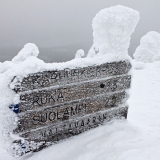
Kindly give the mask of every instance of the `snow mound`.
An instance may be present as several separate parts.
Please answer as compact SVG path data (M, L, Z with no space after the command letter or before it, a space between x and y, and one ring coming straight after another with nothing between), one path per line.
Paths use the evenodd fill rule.
M83 55L84 57L84 50L81 49L77 51L75 57L76 58L82 58Z
M134 69L139 70L146 68L145 67L145 63L143 62L141 62L133 60L132 63Z
M149 32L141 38L140 42L140 46L138 46L134 54L133 53L133 57L134 57L136 61L139 61L147 63L148 62L159 61L160 59L160 34L158 32L152 31L150 32Z
M38 47L34 44L33 43L29 43L25 45L23 49L19 52L17 56L15 56L12 60L12 62L17 63L24 61L25 59L31 56L33 56L37 57L39 53Z
M140 18L139 13L139 12L130 8L118 5L119 6L115 6L101 10L95 17L93 20L92 24L93 32L93 39L94 37L93 45L90 51L89 50L89 55L94 55L93 49L94 49L99 52L97 53L100 54L106 54L110 59L121 60L123 56L123 58L128 56L128 50L130 43L130 37L134 30Z
M14 67L15 64L10 61L6 61L1 64L0 65L0 73L4 73L5 72L9 69L13 67Z

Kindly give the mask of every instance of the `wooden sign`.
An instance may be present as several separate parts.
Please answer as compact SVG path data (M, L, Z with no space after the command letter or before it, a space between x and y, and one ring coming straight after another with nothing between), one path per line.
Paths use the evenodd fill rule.
M131 64L127 60L125 61L115 62L81 68L59 70L45 71L31 74L21 79L15 76L10 85L14 84L13 90L20 96L20 103L16 105L17 109L17 126L13 131L13 133L18 135L25 140L19 139L13 142L12 150L14 155L21 156L24 154L38 151L59 141L81 133L90 129L98 126L113 119L127 118L128 107L126 103L128 97L127 91L130 87L131 81L131 75L128 74L131 68Z

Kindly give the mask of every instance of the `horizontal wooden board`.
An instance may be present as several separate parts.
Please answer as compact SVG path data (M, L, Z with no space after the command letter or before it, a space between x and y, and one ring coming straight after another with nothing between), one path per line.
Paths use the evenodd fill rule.
M87 114L91 114L100 111L108 109L113 107L117 107L118 106L126 101L128 97L127 93L124 91L122 92L109 95L96 96L96 97L86 99L74 102L69 103L47 108L45 108L39 111L33 111L18 115L18 125L16 129L15 128L14 133L17 133L27 131L52 124L60 123L70 119L74 119L75 118L84 116Z
M12 151L14 156L21 156L26 153L39 151L46 147L64 139L74 136L96 127L109 121L115 119L127 118L128 107L127 106L125 107L114 108L114 109L96 113L82 117L78 119L75 119L71 121L67 121L57 126L51 126L37 130L25 133L26 134L20 134L20 136L26 139L24 143L20 140L15 140L12 146Z
M117 92L130 88L131 79L131 75L127 75L119 77L103 80L101 80L74 85L70 86L71 85L64 87L60 87L56 89L55 88L51 89L47 88L47 90L44 90L36 91L29 93L25 93L20 96L19 113L24 112L29 110L33 110L44 107L45 106L52 106L65 103L83 99L89 98L103 94L108 94L112 92Z
M13 78L12 83L16 84L14 88L14 91L17 92L23 92L28 90L39 89L46 87L61 85L69 84L78 82L96 79L103 78L111 76L115 76L120 75L127 74L131 68L131 65L129 61L127 59L126 61L122 61L109 63L81 68L71 69L67 68L63 70L57 70L40 72L32 74L22 79L22 80L18 77L14 77L14 80Z

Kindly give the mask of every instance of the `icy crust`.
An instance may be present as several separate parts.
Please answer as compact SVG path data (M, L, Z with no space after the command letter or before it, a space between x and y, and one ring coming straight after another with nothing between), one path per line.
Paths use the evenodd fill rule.
M118 5L113 7L107 8L102 10L98 13L97 14L93 20L92 26L93 28L93 36L94 40L93 45L90 50L88 54L88 56L92 56L98 52L98 54L105 54L112 59L113 58L116 60L126 57L127 57L128 50L130 43L130 37L134 30L140 18L139 13L139 12L130 8Z
M108 63L118 61L115 59L108 59L108 56L106 55L98 55L92 58L88 57L84 58L77 58L67 62L57 63L46 63L43 61L33 56L30 56L20 63L15 63L8 61L3 63L1 68L0 69L0 74L3 73L5 73L10 80L10 81L12 80L14 76L25 77L32 73L40 72L44 71L53 70L62 70L66 68L72 69L86 67L95 65L99 65L108 62ZM127 60L131 62L131 58L128 54L126 57L122 57L119 61L123 61Z
M79 49L76 54L75 57L76 58L82 58L83 55L84 57L84 50L80 49Z
M39 53L38 47L34 44L33 43L29 43L25 45L23 49L19 52L17 56L15 56L12 60L13 63L19 63L23 61L28 57L33 56L37 57Z
M15 121L16 115L16 114L9 109L9 107L12 103L13 105L13 100L15 96L15 94L8 86L9 82L10 84L10 79L8 79L6 74L0 74L0 100L1 104L0 107L0 142L1 142L0 146L7 150L10 151L10 147L13 141L12 137L10 137L10 133L15 129L17 125ZM7 152L9 153L11 152Z
M159 33L154 31L151 31L149 32L141 38L140 43L140 44L137 48L134 54L133 53L133 57L134 57L136 61L147 63L148 62L150 63L151 62L160 60L160 35Z

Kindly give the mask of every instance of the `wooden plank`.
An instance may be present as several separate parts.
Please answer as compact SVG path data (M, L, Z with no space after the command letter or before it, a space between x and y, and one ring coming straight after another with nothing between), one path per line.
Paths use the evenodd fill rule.
M124 107L120 107L105 111L96 113L72 120L73 121L67 121L64 123L60 124L56 126L54 125L44 128L22 134L19 135L27 140L24 141L26 142L19 140L14 141L12 148L13 155L17 156L21 156L24 154L31 152L35 152L39 151L48 146L52 145L52 144L67 138L80 134L86 131L99 126L101 124L103 124L109 121L114 119L118 119L127 118L128 106Z
M122 92L109 95L96 96L96 97L86 99L66 104L59 105L52 107L42 109L39 111L33 111L18 115L18 125L16 129L15 128L14 133L17 133L26 131L37 128L46 126L52 124L60 123L70 119L74 119L75 118L84 116L87 114L91 114L100 111L108 109L113 107L117 107L118 106L126 101L128 97L127 93L124 91Z
M126 74L130 71L131 67L131 65L129 61L127 59L126 61L122 61L109 63L81 68L70 69L68 68L61 70L45 71L32 74L22 79L22 80L17 77L13 77L15 78L11 81L16 84L13 91L17 92L23 92L29 90L40 89L46 87L55 86L59 85L64 86L65 84L69 84L78 82L96 79Z
M103 80L99 80L91 82L87 82L80 84L76 84L63 87L55 88L51 89L47 88L47 90L40 90L29 93L25 93L21 94L20 99L19 109L19 113L24 112L29 110L33 110L44 107L45 106L52 106L65 103L74 101L89 98L87 97L92 97L103 94L107 94L113 92L117 92L130 88L131 79L131 75L127 75L119 77Z
M128 98L126 90L130 88L131 80L131 75L128 74L131 68L131 63L127 60L125 61L115 62L81 68L58 70L47 71L31 74L23 79L15 77L11 83L11 86L15 84L14 91L19 94L20 98L19 109L18 107L19 112L17 116L18 121L17 128L13 130L13 133L17 134L26 140L19 140L14 141L12 149L15 155L21 156L24 154L32 152L36 152L52 144L87 131L113 119L127 118L128 106L125 105Z

